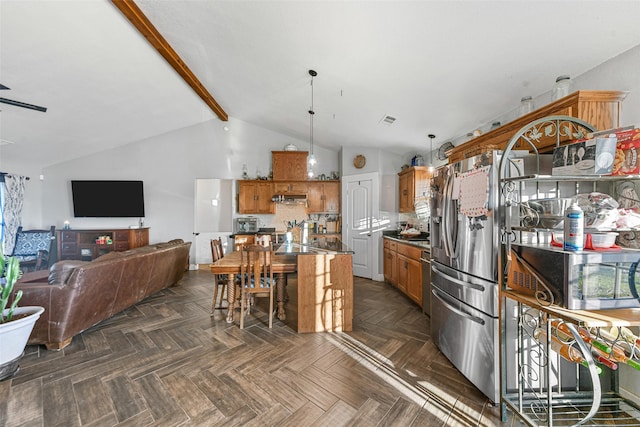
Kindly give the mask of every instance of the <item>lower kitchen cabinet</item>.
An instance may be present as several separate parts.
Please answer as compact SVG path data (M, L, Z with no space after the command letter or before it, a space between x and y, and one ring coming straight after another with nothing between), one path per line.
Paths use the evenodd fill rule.
M414 245L401 243L387 238L384 238L383 253L384 259L383 264L385 280L392 284L418 304L422 306L422 264L420 260L422 249Z
M385 280L392 284L392 285L397 286L398 279L397 272L397 243L389 239L384 239L384 245L383 253L384 259L383 264L384 276Z

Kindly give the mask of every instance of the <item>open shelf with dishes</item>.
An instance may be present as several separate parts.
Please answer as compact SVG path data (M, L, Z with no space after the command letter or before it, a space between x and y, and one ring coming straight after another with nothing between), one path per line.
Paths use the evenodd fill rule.
M640 377L640 340L630 340L640 325L640 300L635 284L640 278L637 267L640 262L640 250L615 245L615 237L625 232L630 241L635 240L635 229L620 229L606 210L619 205L610 194L621 195L619 183L640 180L640 176L582 175L551 175L552 155L538 154L533 136L542 128L546 139L555 138L557 148L573 140L582 138L595 130L589 124L571 117L553 116L534 121L515 134L505 149L500 165L501 202L499 211L501 232L500 271L501 297L500 329L501 343L501 399L504 419L508 407L524 421L533 426L569 425L640 425L640 413L637 402L619 394L619 364L627 365L624 370ZM577 201L585 212L585 250L567 252L562 246L562 223L569 201ZM529 146L534 154L512 156L513 146Z

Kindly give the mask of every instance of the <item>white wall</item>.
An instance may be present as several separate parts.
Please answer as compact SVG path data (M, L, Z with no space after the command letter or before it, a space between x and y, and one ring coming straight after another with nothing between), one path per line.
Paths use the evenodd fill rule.
M150 241L155 242L178 238L192 242L194 227L194 195L196 178L217 178L240 179L242 175L242 165L246 163L250 178L254 178L258 167L264 176L269 172L271 164L271 151L281 150L286 144L295 143L301 151L308 149L308 144L239 120L231 119L227 124L229 132L223 131L221 122L215 120L179 130L83 158L66 162L45 168L43 186L42 223L62 227L64 221L69 220L72 228L125 227L138 223L136 218L73 218L70 184L71 179L138 179L144 181L146 215L144 224L150 228ZM317 168L318 172L327 174L338 169L338 153L315 146L314 150L319 162Z
M629 92L622 104L621 111L620 126L634 125L640 128L640 73L636 70L640 70L640 46L637 46L578 76L570 76L573 82L572 91L585 90L600 90L623 91ZM483 128L488 130L492 121L499 121L504 124L513 120L518 117L518 105L514 105L513 109L489 121ZM554 82L549 82L549 90L534 97L534 105L536 109L551 103L551 90ZM557 75L565 74L562 69L558 69ZM457 145L463 141L453 142ZM470 128L469 132L475 130Z
M621 115L621 126L634 125L640 128L640 71L640 45L606 62L586 73L575 78L574 85L574 89L579 90L617 90L629 92L622 104Z

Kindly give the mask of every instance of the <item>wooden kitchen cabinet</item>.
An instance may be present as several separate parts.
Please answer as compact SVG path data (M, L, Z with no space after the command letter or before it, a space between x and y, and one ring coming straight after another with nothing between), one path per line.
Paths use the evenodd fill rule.
M302 181L307 180L307 161L308 151L272 151L272 163L273 181Z
M392 284L392 285L397 286L398 279L397 268L397 243L388 239L384 239L384 243L383 258L384 256L383 264L384 276L385 280Z
M341 190L340 185L340 181L311 181L307 183L308 209L308 213L340 213L340 196Z
M421 252L421 248L406 244L398 243L397 250L398 254L397 258L398 266L398 288L401 290L415 302L420 305L422 304L422 265L420 260Z
M567 96L535 110L528 114L449 150L449 163L454 163L492 149L499 149L504 150L512 136L522 128L535 120L554 115L561 115L579 118L601 130L616 128L620 126L620 120L621 104L628 93L617 91L577 91ZM536 146L541 153L552 151L556 141L554 137L544 135ZM513 149L530 150L530 147L520 146Z
M416 166L405 169L399 173L399 212L403 213L410 212L415 212L415 202L420 199L426 199L428 196L428 189L430 181L430 174L427 167L421 166Z
M415 302L422 306L422 264L420 259L422 251L422 248L408 244L401 243L391 239L385 238L383 244L383 254L384 258L383 262L384 276L387 281L395 286Z
M274 182L274 194L297 194L295 195L303 194L307 194L308 186L306 181L295 181L291 182Z
M238 182L238 212L241 214L271 214L275 212L275 205L272 199L274 192L273 184L271 181L255 180L242 180Z

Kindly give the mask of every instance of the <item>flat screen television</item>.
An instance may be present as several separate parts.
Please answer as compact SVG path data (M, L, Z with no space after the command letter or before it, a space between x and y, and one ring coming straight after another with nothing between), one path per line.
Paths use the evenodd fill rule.
M143 186L143 181L105 180L71 180L74 217L145 217Z

